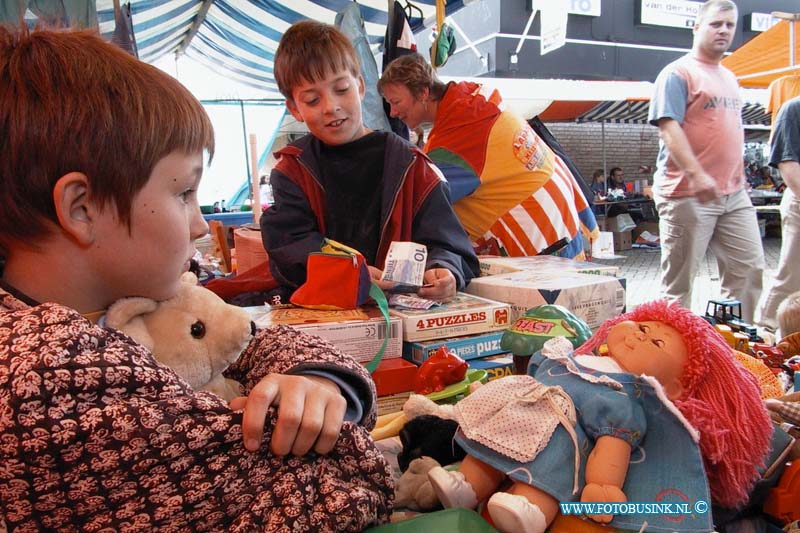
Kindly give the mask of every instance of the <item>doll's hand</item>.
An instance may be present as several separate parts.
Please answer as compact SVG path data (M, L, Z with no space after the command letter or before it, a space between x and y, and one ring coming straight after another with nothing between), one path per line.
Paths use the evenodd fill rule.
M419 296L428 299L440 301L446 301L455 297L457 284L455 277L449 269L445 268L434 268L425 271L423 279L425 285L419 289Z
M588 483L584 488L581 495L581 502L627 502L627 498L620 488L613 485L603 485L596 483ZM591 519L600 523L608 523L613 519L613 515L586 515Z
M269 447L273 453L281 456L290 453L300 456L312 450L324 455L332 450L338 438L346 411L347 403L338 386L330 380L317 376L268 374L253 388L248 397L239 397L229 402L233 410L244 409L242 427L245 446L251 452L260 449L267 411L270 406L277 406L278 417Z

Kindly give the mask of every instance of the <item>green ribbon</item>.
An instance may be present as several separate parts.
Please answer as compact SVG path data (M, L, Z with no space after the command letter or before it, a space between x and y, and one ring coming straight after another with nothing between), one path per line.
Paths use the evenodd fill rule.
M382 345L373 358L365 366L369 373L373 373L381 361L388 343L391 332L390 318L388 310L388 302L382 289L372 281L369 293L370 297L376 302L384 318L387 328Z

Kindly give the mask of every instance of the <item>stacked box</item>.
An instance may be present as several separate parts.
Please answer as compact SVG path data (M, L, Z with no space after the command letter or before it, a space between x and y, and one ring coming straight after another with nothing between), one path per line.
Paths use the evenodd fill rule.
M466 289L468 293L509 303L512 311L512 321L522 315L527 309L546 304L557 304L565 307L588 324L590 328L595 329L605 321L618 315L625 311L625 279L572 272L550 273L537 273L525 271L474 278Z
M417 366L401 358L394 358L396 359L382 360L373 373L372 378L376 387L376 392L378 396L385 396L411 392L417 370Z
M487 381L491 381L497 379L507 376L513 375L514 371L513 356L509 353L507 353L477 359L469 360L469 366L472 369L482 369L487 371Z
M615 251L621 251L630 250L632 247L632 230L628 230L620 232L613 232L614 248Z
M426 310L391 308L390 314L401 319L403 323L403 340L408 342L447 338L472 334L505 330L510 324L510 305L464 293L458 293L454 299L442 305Z
M479 256L481 276L487 276L520 271L528 271L540 273L549 272L574 272L612 276L618 276L619 272L618 266L581 261L550 255L545 256L515 257Z
M497 331L467 336L433 340L429 341L403 342L403 358L416 364L420 365L431 356L435 354L438 349L445 345L460 358L467 360L485 357L502 353L500 342L504 332Z
M373 358L387 337L388 342L382 359L396 359L402 357L402 323L399 318L391 317L388 327L378 308L371 307L348 310L314 310L291 306L257 306L245 308L250 312L251 317L258 327L263 328L278 324L288 325L299 330L321 337L360 362L367 363Z

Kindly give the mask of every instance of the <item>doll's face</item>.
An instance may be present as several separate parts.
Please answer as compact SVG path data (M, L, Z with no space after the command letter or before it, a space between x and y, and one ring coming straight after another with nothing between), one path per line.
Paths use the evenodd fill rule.
M639 375L644 374L654 377L663 385L668 398L675 400L681 396L683 389L680 381L688 358L687 349L680 333L670 326L660 322L652 321L637 322L623 321L611 328L607 338L608 353L628 372Z

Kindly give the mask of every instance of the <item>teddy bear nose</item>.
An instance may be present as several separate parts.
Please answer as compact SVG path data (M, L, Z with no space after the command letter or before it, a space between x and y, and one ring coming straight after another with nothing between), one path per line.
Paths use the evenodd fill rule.
M253 320L250 323L251 331L251 335L254 336L255 336L256 332L256 326Z

